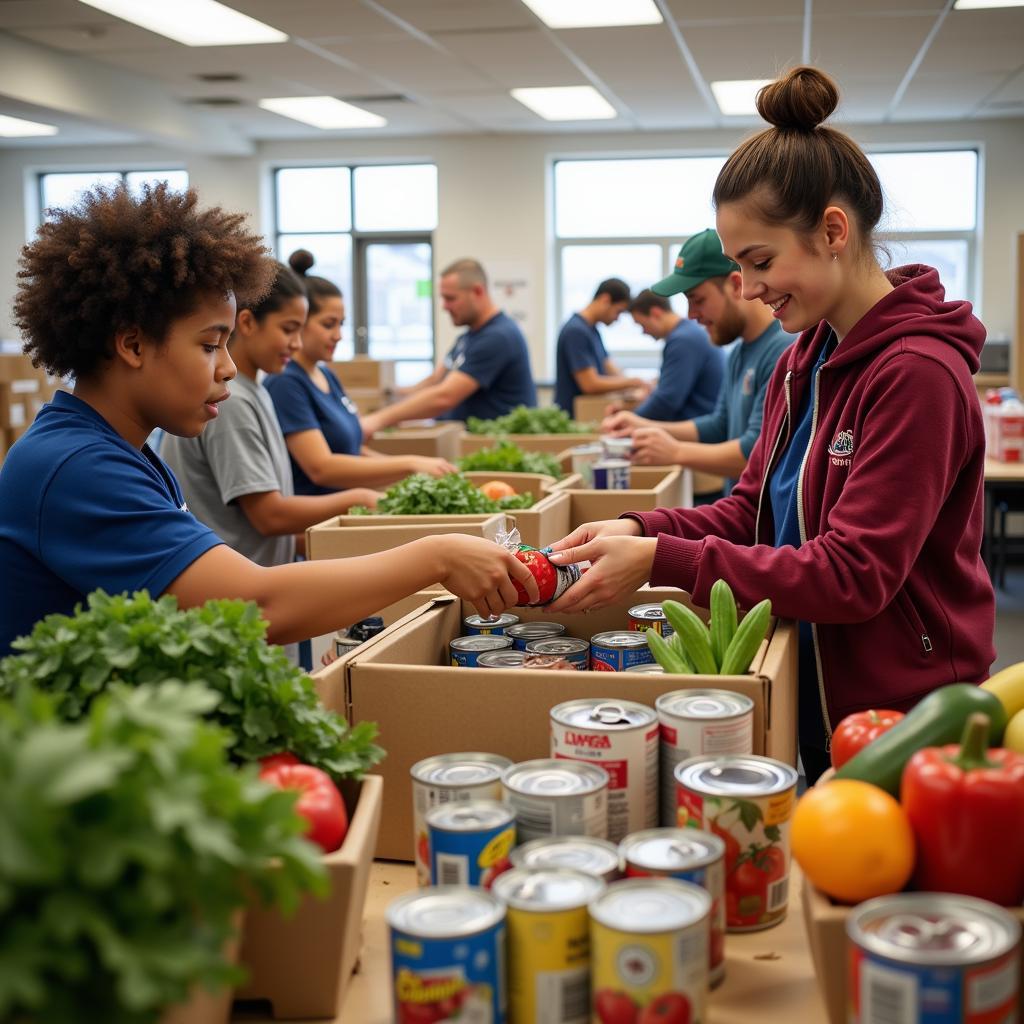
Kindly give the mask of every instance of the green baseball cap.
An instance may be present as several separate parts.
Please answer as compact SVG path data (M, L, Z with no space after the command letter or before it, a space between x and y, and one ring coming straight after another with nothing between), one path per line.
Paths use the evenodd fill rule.
M714 229L707 229L689 238L679 251L673 272L662 280L651 286L650 290L664 297L686 292L712 277L724 276L740 270L738 265L724 255L719 237Z

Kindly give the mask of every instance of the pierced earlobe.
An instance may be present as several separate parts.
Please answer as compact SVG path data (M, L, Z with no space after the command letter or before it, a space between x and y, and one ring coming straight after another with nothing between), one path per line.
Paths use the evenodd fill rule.
M832 261L834 262L838 262L839 258L839 256L838 252L833 251L832 254Z

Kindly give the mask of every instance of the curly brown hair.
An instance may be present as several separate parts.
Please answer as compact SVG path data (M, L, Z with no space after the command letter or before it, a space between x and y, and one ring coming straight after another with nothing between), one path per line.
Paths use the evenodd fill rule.
M261 237L244 229L245 216L218 208L199 209L196 191L174 192L163 181L134 194L123 184L89 190L74 207L50 211L52 219L40 227L36 239L23 248L19 263L17 294L14 303L14 322L25 338L24 350L38 365L59 376L89 377L112 355L113 336L120 330L136 328L159 343L164 340L173 322L192 313L205 296L236 294L240 305L257 301L271 287L277 268Z

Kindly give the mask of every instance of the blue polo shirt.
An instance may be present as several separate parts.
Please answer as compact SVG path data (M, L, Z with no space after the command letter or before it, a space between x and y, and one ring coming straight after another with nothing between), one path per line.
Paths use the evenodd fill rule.
M271 397L282 432L286 438L291 434L311 430L320 430L332 454L361 455L363 436L357 409L346 394L338 378L327 366L319 364L329 386L328 394L321 391L302 367L290 361L282 372L268 377L263 382ZM314 484L292 457L291 464L295 495L318 495L334 493L335 489Z
M556 372L555 403L571 416L574 410L574 398L583 393L576 381L574 374L591 367L600 375L604 375L608 354L597 326L589 323L578 313L574 313L563 326L558 337L556 349Z
M13 446L0 470L0 655L9 654L12 640L29 633L36 622L50 613L68 613L92 591L101 588L112 594L146 589L156 598L197 558L223 541L189 512L174 475L146 444L140 451L129 444L92 407L69 393L59 392L40 412L26 434Z
M688 420L713 412L722 388L725 361L724 352L713 344L706 330L693 320L682 319L665 338L664 349L657 387L634 411L640 416L659 421L676 422Z
M479 389L438 419L464 420L473 417L492 419L505 414L520 405L535 407L537 402L526 341L517 324L503 312L499 312L480 328L468 331L460 336L444 360L445 367L450 370L458 370L472 377L479 384Z

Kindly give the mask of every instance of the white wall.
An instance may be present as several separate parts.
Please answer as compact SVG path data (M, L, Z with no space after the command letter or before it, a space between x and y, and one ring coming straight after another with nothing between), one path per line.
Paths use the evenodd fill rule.
M254 157L195 157L152 148L53 148L0 150L0 336L14 337L9 321L18 253L36 214L31 198L35 174L42 170L186 166L203 200L247 212L262 230L272 231L269 168L301 162L387 162L392 159L434 161L439 169L439 225L435 234L435 260L438 267L460 256L476 256L486 265L499 261L524 264L532 270L535 283L531 322L543 326L529 338L536 374L548 376L546 333L555 327L549 253L549 171L552 158L577 154L684 155L728 152L742 136L737 132L709 131L666 134L531 136L471 136L262 144ZM1006 120L951 124L895 124L849 129L856 139L866 146L899 147L978 146L982 153L983 196L980 247L981 265L980 309L990 335L1014 335L1017 233L1024 230L1024 120ZM442 311L438 310L438 348L443 351L455 335Z

